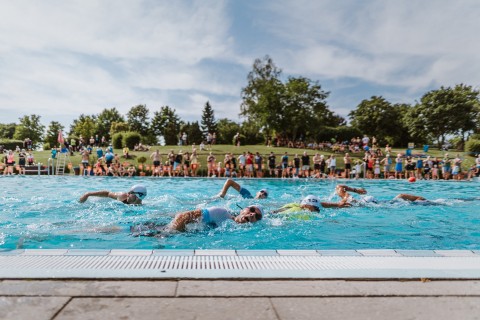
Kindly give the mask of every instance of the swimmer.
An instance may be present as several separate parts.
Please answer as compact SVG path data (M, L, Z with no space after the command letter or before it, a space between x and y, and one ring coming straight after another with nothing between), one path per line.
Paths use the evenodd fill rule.
M126 204L138 205L142 205L142 200L146 197L147 193L146 187L142 185L135 185L127 192L111 192L107 190L88 192L80 197L79 202L82 203L86 201L90 196L101 197L106 197L117 200Z
M368 192L362 188L352 188L348 186L344 185L338 185L336 188L336 193L343 199L339 202L343 202L345 206L350 206L354 204L379 203L373 196L364 196L357 200L352 197L348 192L349 191L364 195ZM417 195L407 194L398 194L392 201L399 200L403 200L412 202L419 201L427 201L427 199L423 197Z
M248 189L241 187L241 185L231 179L228 179L225 183L223 187L221 192L218 195L219 197L224 198L229 188L232 187L239 192L242 197L248 199L264 199L268 197L268 191L265 189L259 190L256 194L254 198Z
M320 210L321 204L320 199L316 196L312 195L308 195L299 203L290 203L285 205L278 209L273 211L272 213L277 214L288 214L303 211L319 212Z
M260 222L264 214L263 208L259 205L252 205L242 209L238 215L234 215L226 209L221 207L213 207L188 211L176 214L174 219L167 225L159 225L151 222L144 224L132 226L130 229L131 233L135 236L141 235L146 236L166 235L175 232L185 232L188 224L195 223L200 223L210 227L219 227L223 222L231 220L239 224Z

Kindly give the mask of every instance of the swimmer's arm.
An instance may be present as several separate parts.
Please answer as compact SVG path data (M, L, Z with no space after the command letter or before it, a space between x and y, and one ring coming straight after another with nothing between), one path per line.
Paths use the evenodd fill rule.
M400 194L396 196L396 199L401 199L409 201L417 201L417 200L421 201L426 200L424 197L408 194Z
M82 203L86 201L90 196L102 197L106 197L111 198L116 200L120 198L121 195L123 195L123 193L118 193L111 192L107 190L104 190L100 191L88 192L81 196L79 200Z
M240 192L241 188L240 184L231 179L228 179L225 183L219 195L218 196L223 198L226 194L229 188L232 187L239 192Z
M278 209L271 212L273 214L280 213L290 208L287 207L285 206L283 207L282 207Z
M365 194L368 192L363 188L353 188L346 185L340 185L337 187L343 188L345 192L351 191L359 194Z
M340 201L336 203L332 202L322 202L320 203L323 208L336 208L351 207L351 204L343 200Z
M181 231L185 231L186 225L190 223L198 221L201 217L201 208L196 210L179 213L175 216L174 220L169 225L168 229L172 230Z

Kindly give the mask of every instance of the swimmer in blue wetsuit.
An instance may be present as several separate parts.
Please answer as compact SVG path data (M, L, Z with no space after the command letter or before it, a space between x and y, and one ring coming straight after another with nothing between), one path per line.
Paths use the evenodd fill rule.
M231 179L228 179L225 183L221 191L218 196L224 198L229 188L232 187L239 192L242 197L248 199L264 199L268 197L268 192L265 188L256 193L255 198L250 192L250 191L245 188L241 187L241 185Z
M174 219L167 225L158 225L154 223L149 223L133 226L130 228L130 232L135 236L141 235L148 236L165 235L176 231L178 232L182 232L186 230L186 226L191 223L201 223L207 226L214 227L218 227L224 222L230 220L240 224L249 223L254 223L261 220L264 214L263 209L260 205L252 205L241 210L238 216L232 215L227 209L219 207L213 207L188 211L176 214Z

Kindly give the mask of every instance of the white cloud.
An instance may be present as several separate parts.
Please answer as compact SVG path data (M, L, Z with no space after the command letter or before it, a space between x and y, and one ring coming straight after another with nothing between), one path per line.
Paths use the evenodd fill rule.
M80 113L95 114L106 108L115 107L124 114L134 105L146 104L152 111L169 104L186 121L200 120L202 108L207 100L211 102L218 118L227 117L238 122L241 89L254 59L269 54L286 75L303 75L330 85L324 89L332 91L330 104L334 110L345 116L362 99L374 94L404 102L412 101L431 88L463 82L477 87L480 83L480 64L477 57L480 47L477 32L480 28L480 3L475 0L437 1L350 0L336 1L287 0L247 2L226 0L126 1L105 0L39 1L2 1L0 15L0 122L16 122L20 116L34 113L42 115L45 124L53 120L61 121L68 126Z
M302 1L276 1L271 8L277 15L265 22L271 33L287 42L287 47L296 47L281 58L282 62L293 61L285 70L293 73L318 75L326 78L353 77L382 85L399 85L416 91L434 84L438 85L462 82L478 83L479 79L480 65L476 56L480 48L480 43L476 41L480 23L478 18L480 3L472 0L468 1L328 1L316 2L306 0Z
M147 1L43 1L39 2L17 1L3 3L0 13L0 30L9 30L0 34L0 84L2 88L0 95L0 106L22 110L23 114L40 113L49 119L54 118L58 111L71 109L72 119L82 113L90 114L100 112L102 108L116 106L123 112L127 112L131 106L149 101L159 105L169 104L173 101L162 101L168 94L169 90L202 91L214 94L232 94L232 87L219 79L212 84L205 80L209 72L196 66L205 59L223 59L230 56L229 49L230 38L228 34L229 22L226 18L224 1L173 1L169 2ZM16 121L20 115L11 113L14 118L6 121Z

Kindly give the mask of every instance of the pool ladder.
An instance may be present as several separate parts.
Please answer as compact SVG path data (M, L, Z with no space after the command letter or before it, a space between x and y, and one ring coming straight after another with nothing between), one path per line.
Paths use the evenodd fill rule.
M68 156L68 152L64 152L66 153L62 153L58 156L57 160L56 175L64 175L65 171L65 167Z

